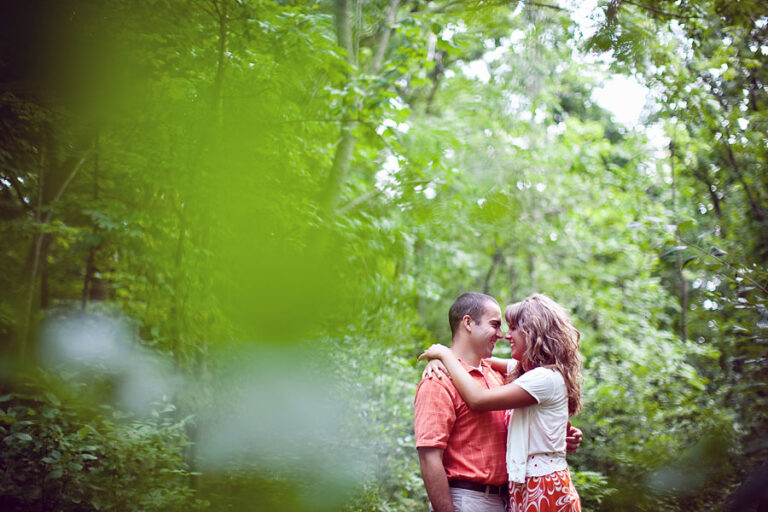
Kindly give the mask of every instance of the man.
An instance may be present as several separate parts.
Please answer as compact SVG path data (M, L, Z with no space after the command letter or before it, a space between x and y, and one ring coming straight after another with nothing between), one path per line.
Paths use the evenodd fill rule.
M422 475L433 510L437 512L475 511L480 512L505 512L507 501L506 445L507 437L505 411L472 411L448 378L434 379L422 379L417 390L415 400L415 435ZM459 296L449 310L449 321L452 333L451 349L473 378L486 388L504 385L504 377L492 368L488 360L498 339L503 337L501 329L502 321L500 307L494 298L484 294L470 292ZM580 445L581 433L575 428L568 436L569 452Z

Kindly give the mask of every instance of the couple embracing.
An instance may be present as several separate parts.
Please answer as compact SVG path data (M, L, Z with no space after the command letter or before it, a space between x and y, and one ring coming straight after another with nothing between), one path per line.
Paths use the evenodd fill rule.
M449 312L452 346L433 345L419 357L430 360L415 396L415 435L422 475L433 510L440 512L581 512L580 499L569 477L565 451L576 451L581 441L582 433L569 425L568 417L579 411L581 404L580 382L581 364L578 351L580 336L564 309L547 296L534 295L506 308L504 315L509 330L503 335L501 310L495 298L479 293L465 293L456 299ZM510 342L512 360L490 357L495 344L501 337Z

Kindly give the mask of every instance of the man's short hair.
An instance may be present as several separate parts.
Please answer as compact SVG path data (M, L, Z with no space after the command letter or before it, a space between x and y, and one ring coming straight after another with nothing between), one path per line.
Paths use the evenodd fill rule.
M454 335L464 315L468 315L477 323L486 311L487 302L491 302L498 305L497 300L488 295L476 292L468 292L459 296L450 308L449 313L449 321L452 335Z

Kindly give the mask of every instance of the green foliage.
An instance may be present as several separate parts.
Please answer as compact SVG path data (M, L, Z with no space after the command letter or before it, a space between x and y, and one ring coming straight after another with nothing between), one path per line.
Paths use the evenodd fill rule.
M333 362L340 400L353 414L344 437L367 460L348 510L403 511L427 507L413 443L411 403L418 376L414 357L432 341L450 342L445 314L455 295L480 289L506 303L544 291L569 307L583 336L585 410L573 422L585 431L585 444L570 461L586 510L704 510L720 508L766 456L766 331L768 324L766 133L766 8L763 1L601 2L596 11L597 31L585 42L568 11L532 2L377 1L68 1L9 4L0 26L0 134L0 265L0 319L4 505L12 508L173 510L205 507L190 485L196 429L174 418L198 413L215 401L236 404L240 390L223 389L228 368L218 354L247 361L249 344L289 345ZM21 394L17 374L36 354L38 319L73 310L118 312L130 318L141 345L172 360L174 370L200 383L203 394L177 397L182 411L160 411L154 420L125 417L107 400L99 410L34 388ZM302 478L239 459L233 468L195 475L203 495L223 510L259 505L272 510L333 509ZM647 120L664 131L664 148L643 129L616 124L591 95L606 73L582 51L602 52L614 71L630 73L650 87L656 100ZM110 383L98 381L88 395L108 397ZM353 40L349 52L337 43L344 32Z
M64 403L52 392L31 388L19 393L9 393L1 396L0 433L4 445L1 458L0 502L5 510L27 510L34 508L49 510L185 510L206 508L206 504L196 498L190 483L191 473L183 457L188 445L184 423L174 420L175 408L170 404L159 404L153 417L144 419L131 417L105 405L98 408L74 407L69 403Z
M334 345L335 349L344 348L337 359L344 371L342 375L349 407L355 411L354 420L348 424L347 437L357 453L367 461L367 473L361 490L356 493L348 506L347 510L365 512L412 510L423 505L425 494L414 449L413 418L413 402L418 376L412 358L404 358L390 347L385 347L373 340L351 337Z
M590 510L597 509L606 497L615 493L616 489L609 487L607 479L603 474L593 471L578 471L572 473L572 480L579 493L583 510Z

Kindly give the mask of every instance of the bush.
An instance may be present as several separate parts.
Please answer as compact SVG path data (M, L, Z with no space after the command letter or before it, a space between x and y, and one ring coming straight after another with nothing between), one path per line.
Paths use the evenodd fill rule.
M182 456L187 445L184 422L173 419L174 407L168 403L156 409L150 418L131 418L109 406L76 406L64 402L53 393L38 387L30 386L22 392L14 392L0 397L0 435L3 445L0 455L0 509L10 511L41 510L80 511L141 510L146 511L191 510L204 508L207 504L195 498L195 492L190 485L191 474Z

